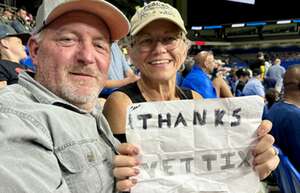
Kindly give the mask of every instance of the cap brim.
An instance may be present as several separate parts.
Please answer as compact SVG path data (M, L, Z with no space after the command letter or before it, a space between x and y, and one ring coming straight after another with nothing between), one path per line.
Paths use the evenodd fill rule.
M45 23L46 25L50 23L60 16L68 12L79 10L94 14L94 15L98 16L105 22L109 29L111 36L111 38L114 42L114 40L118 40L124 37L128 34L130 26L129 22L124 14L117 8L111 4L107 2L103 1L94 1L90 0L88 1L69 1L60 5L54 9L48 17Z
M23 33L15 35L20 38L22 41L23 45L27 45L27 43L31 35L27 33Z
M17 37L21 39L22 40L22 44L25 45L27 45L27 43L31 35L28 33L20 33L18 34L9 34L6 36L4 37Z
M143 22L144 23L140 25L132 31L131 32L130 34L132 35L136 35L139 32L147 25L156 20L157 20L161 19L166 20L173 23L179 27L185 34L187 33L186 29L181 26L176 20L166 16L167 17L161 16L157 16L159 17L152 17L149 19Z

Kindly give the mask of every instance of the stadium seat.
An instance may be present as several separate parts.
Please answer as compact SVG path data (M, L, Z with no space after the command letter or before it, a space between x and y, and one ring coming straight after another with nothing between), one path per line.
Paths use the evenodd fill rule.
M300 173L297 171L289 160L287 156L285 156L283 152L277 146L278 152L278 154L280 159L280 163L278 167L274 172L275 177L277 181L279 187L281 191L281 193L300 193Z

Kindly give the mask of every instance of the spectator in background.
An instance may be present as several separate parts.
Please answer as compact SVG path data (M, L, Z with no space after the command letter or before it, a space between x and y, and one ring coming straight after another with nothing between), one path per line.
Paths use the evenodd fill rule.
M9 7L5 7L3 11L1 16L0 17L0 22L1 24L5 24L10 25L13 20L14 15L14 11L10 8Z
M234 67L230 67L231 69L226 77L226 79L228 83L228 84L230 87L232 93L235 93L236 86L238 79L237 74L236 76L236 71L238 70L237 66L232 66Z
M233 95L231 91L229 86L225 80L224 77L226 74L230 69L231 68L225 68L222 66L226 63L224 63L220 60L215 60L216 65L215 68L214 73L216 73L212 75L212 81L216 91L218 97L223 98L229 97L233 97Z
M269 54L264 54L264 58L265 60L264 65L265 67L264 74L265 76L268 70L272 65L272 64Z
M176 83L179 87L181 85L183 81L186 76L191 70L194 64L194 58L191 56L187 56L185 59L185 60L178 70L177 72L176 79ZM192 42L188 39L187 38L186 42L188 46L188 49L190 49L192 45Z
M12 84L17 83L18 79L18 75L20 72L24 70L24 66L23 66L19 64L20 60L26 58L26 54L24 44L26 44L30 36L29 34L18 34L11 26L4 24L0 24L0 51L1 55L0 66L0 88L2 88L8 85Z
M191 89L197 92L202 95L203 98L218 98L217 93L215 88L210 78L210 75L213 71L215 67L215 61L213 53L209 51L201 51L194 57L195 63L192 69L188 75L186 76L182 82L181 86L187 88Z
M294 65L288 68L284 76L283 84L284 90L283 101L274 104L267 114L267 118L272 121L273 127L271 132L275 139L275 143L283 152L289 159L298 171L300 171L300 126L300 65Z
M107 98L112 92L118 88L126 85L133 82L137 81L139 78L139 76L135 75L133 71L130 67L116 41L111 46L111 61L108 74L108 79L105 84L105 88L101 91L100 96L100 97L105 98Z
M283 77L286 71L285 68L280 65L281 64L281 60L278 58L277 57L274 61L274 63L269 69L267 72L266 77L266 79L270 79L275 81L275 89L279 92L280 92L282 87Z
M280 100L280 94L276 89L272 88L271 88L267 90L265 95L266 103L264 107L263 115L263 119L265 119L268 113L272 106Z
M253 71L255 69L262 69L262 65L264 69L265 61L265 60L263 52L258 52L257 55L257 57L255 61L251 64L250 64L249 68Z
M249 80L248 81L243 89L242 93L243 93L244 96L255 95L256 95L260 96L264 98L265 96L265 92L264 87L262 83L261 69L257 69L257 68L252 71L252 78Z
M32 28L27 22L27 12L25 8L23 6L21 9L20 7L16 13L16 18L11 24L11 25L15 30L16 32L21 33L30 33L32 29Z
M185 78L187 75L191 70L192 69L195 62L194 57L192 56L187 56L187 58L185 60L183 66L184 64L184 68L181 72L182 77Z
M235 96L243 96L243 90L246 84L250 78L250 73L248 69L244 68L240 68L240 69L236 71L236 76L237 74L238 79L236 83L235 90Z

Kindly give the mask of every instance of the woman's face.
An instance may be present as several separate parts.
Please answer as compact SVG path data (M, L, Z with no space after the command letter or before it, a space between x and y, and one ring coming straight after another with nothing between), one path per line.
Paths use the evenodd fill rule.
M146 78L151 80L162 81L166 81L175 80L177 71L184 61L187 53L187 45L184 40L184 36L177 26L171 22L164 20L157 20L152 22L145 27L134 37L131 51L130 56L134 65L140 70L142 78Z

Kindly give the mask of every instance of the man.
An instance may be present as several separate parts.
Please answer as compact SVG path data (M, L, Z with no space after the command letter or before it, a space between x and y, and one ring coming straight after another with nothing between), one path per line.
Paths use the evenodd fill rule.
M9 7L5 7L3 11L1 16L0 17L0 22L1 24L5 24L10 25L10 24L12 21L14 15L14 11Z
M213 71L215 67L215 61L214 56L212 52L204 51L200 51L195 57L195 63L191 71L184 79L181 86L187 88L189 88L197 92L202 95L203 98L217 98L217 94L213 84L209 76Z
M101 109L97 102L99 92L104 86L110 62L110 51L111 41L117 40L125 36L129 30L129 23L125 16L115 7L109 3L101 0L45 0L40 7L37 14L37 24L33 34L28 43L33 62L36 66L36 75L21 72L19 79L19 84L8 86L0 91L0 192L11 193L51 193L55 192L70 193L110 193L114 192L113 162L113 157L117 152L115 147L118 143L113 137L109 127L102 114ZM132 146L126 145L120 147L119 151L133 156L138 151ZM122 162L122 156L115 159Z
M265 95L265 91L264 87L262 83L261 69L260 69L257 68L252 71L252 77L245 85L242 92L243 96L257 95L263 97L264 99Z
M0 24L0 52L1 56L0 65L0 89L8 85L12 84L17 83L19 73L24 70L24 67L18 63L20 60L26 58L26 54L24 45L27 41L30 36L29 34L18 34L13 28L8 25L4 24Z
M264 68L265 63L265 59L264 54L263 52L258 52L257 55L257 57L255 61L254 62L250 64L249 68L253 71L255 69L260 69Z
M111 61L109 69L108 78L108 79L105 84L105 87L100 94L100 97L107 98L112 92L118 88L126 85L130 83L134 82L139 79L139 76L136 76L130 67L117 43L118 42L113 42L111 48Z
M235 84L235 86L234 90L235 96L243 96L242 92L244 87L250 78L250 73L248 68L241 68L236 71L236 75L238 79Z
M276 86L275 87L278 92L281 92L282 84L283 77L286 71L285 68L280 65L281 64L281 60L278 58L277 57L274 61L274 64L269 68L267 72L266 77L268 79L274 80L276 82Z
M284 76L283 84L284 88L284 92L283 101L277 103L272 106L267 115L267 118L272 121L273 125L272 132L271 132L275 139L275 143L284 153L289 159L298 171L300 171L300 157L299 153L300 149L300 132L299 128L300 122L300 65L294 65L288 68Z
M19 33L28 33L32 31L30 30L32 30L30 25L28 25L27 20L27 12L25 8L23 6L21 9L20 7L16 13L16 18L15 20L11 22L11 26Z

